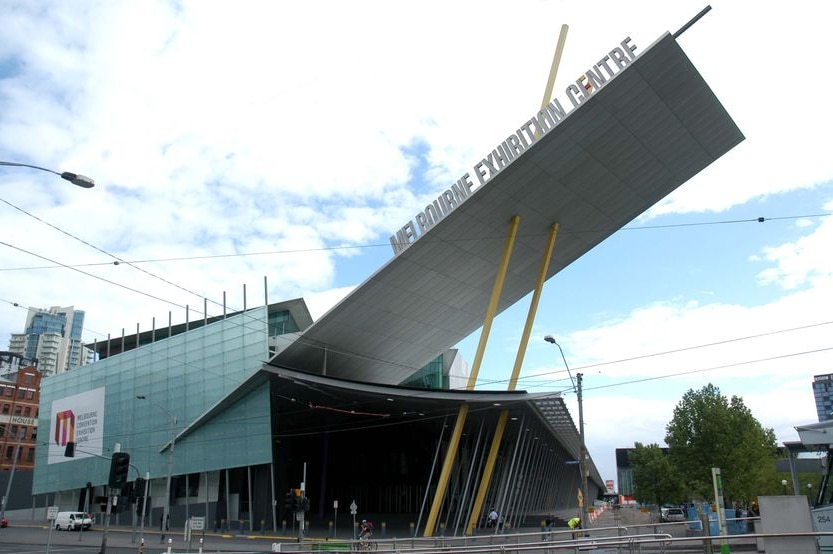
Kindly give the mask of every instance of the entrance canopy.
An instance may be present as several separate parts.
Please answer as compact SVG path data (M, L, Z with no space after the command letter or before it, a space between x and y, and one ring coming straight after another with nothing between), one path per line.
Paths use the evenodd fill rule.
M518 236L498 310L502 311L533 290L549 227L556 222L561 226L547 278L552 277L741 142L745 138L673 37L667 33L521 155L378 271L271 360L277 365L376 383L397 384L482 325L511 217L520 216Z

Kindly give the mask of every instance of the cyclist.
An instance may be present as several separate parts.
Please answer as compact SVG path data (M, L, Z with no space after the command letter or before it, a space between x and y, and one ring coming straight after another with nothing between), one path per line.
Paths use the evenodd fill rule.
M358 540L369 540L373 533L373 524L367 520L363 519L360 525Z

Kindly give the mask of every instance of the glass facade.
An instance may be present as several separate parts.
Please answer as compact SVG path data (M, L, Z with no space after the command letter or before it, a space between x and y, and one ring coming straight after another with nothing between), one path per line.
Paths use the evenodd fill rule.
M88 480L96 485L105 482L109 471L109 459L116 444L131 455L131 462L142 475L148 471L153 480L167 475L168 451L164 447L171 441L173 417L176 417L175 434L194 426L175 443L173 474L178 475L271 462L268 383L255 388L226 407L213 419L196 421L259 369L267 354L267 308L259 307L167 339L157 341L43 381L39 426L51 441L55 434L51 420L52 402L104 386L103 457L72 458L49 464L48 448L37 449L33 493L82 488Z
M298 325L290 312L286 310L271 312L268 316L269 336L276 336L291 333L295 333L300 330Z
M400 384L403 386L408 386L424 388L447 390L449 387L449 381L448 376L444 372L444 356L440 355L422 368L405 381Z

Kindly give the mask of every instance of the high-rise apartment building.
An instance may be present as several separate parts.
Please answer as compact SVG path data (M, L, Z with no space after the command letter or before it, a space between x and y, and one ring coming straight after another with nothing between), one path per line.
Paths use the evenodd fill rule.
M85 313L72 307L52 307L47 310L30 308L28 312L24 333L10 335L9 351L29 360L37 361L37 367L44 376L54 375L87 364L91 352L82 343L82 332Z
M814 395L818 418L819 422L832 420L831 413L833 413L833 374L814 375L813 387Z

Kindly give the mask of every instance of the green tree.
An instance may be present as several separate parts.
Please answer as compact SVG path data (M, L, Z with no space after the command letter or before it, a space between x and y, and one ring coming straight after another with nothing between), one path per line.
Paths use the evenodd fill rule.
M675 408L671 422L666 427L666 443L669 448L669 459L681 476L691 498L711 499L713 495L711 467L721 468L725 500L748 501L756 497L760 491L769 489L774 481L777 446L774 431L761 425L744 404L742 398L735 396L728 400L712 383L697 391L689 390Z
M683 489L679 476L673 468L668 458L656 443L650 444L646 446L636 441L634 451L630 452L628 457L633 473L634 496L638 501L646 503L654 503L661 506L665 503L676 503L684 500Z

